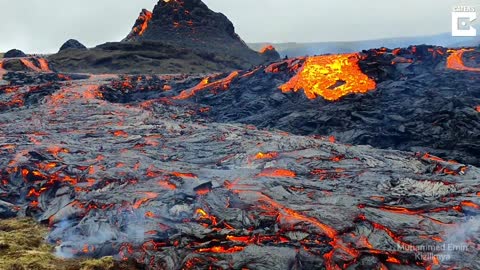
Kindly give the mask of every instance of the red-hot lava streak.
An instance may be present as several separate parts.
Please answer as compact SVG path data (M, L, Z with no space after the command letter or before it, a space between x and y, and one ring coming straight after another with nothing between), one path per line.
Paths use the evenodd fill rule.
M51 72L48 61L47 60L43 58L39 58L38 60L41 72L42 71L47 72Z
M3 78L3 76L6 72L6 70L4 68L4 61L0 61L0 80L4 79Z
M136 26L132 29L132 31L130 35L133 36L133 35L142 36L147 29L150 21L152 19L153 13L147 10L143 10L139 17L138 17Z
M464 64L463 57L465 52L473 51L473 49L462 49L458 50L450 50L447 52L451 53L447 60L447 68L455 70L464 71L480 72L480 68L468 67Z
M292 171L285 169L281 169L269 168L264 170L257 175L259 177L264 177L283 178L292 178L296 177L296 173Z
M360 57L358 54L344 54L342 55L329 55L308 57L305 63L299 72L291 80L280 87L283 92L298 91L303 89L306 96L310 99L314 99L320 96L329 101L335 101L347 95L355 93L364 93L376 89L376 83L362 72L358 64Z
M150 200L154 199L158 197L158 194L154 192L137 192L140 194L145 195L145 197L138 200L134 203L133 208L136 209L141 208L139 207Z
M20 59L20 60L24 66L30 69L35 72L51 72L49 65L46 59L40 58L36 59L38 62L38 66L30 59L24 58Z
M272 152L264 153L260 152L256 154L254 158L258 160L265 159L273 159L277 158L279 154L276 152Z
M235 71L230 74L230 75L223 79L213 82L210 83L210 79L208 77L203 79L198 85L190 89L182 91L178 96L173 97L173 99L182 100L184 100L192 97L198 92L202 91L206 89L219 90L217 89L227 90L232 80L239 76L239 71Z

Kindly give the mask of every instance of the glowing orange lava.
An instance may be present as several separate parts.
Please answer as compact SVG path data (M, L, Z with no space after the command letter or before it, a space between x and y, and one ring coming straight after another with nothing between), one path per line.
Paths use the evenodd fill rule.
M476 209L480 210L480 205L477 204L471 201L464 201L459 204L463 207L467 207Z
M393 257L388 257L386 261L392 263L396 264L400 264L401 263L397 258Z
M44 72L51 72L49 65L49 64L46 59L43 58L39 58L38 61L40 66L40 70Z
M158 197L158 194L153 192L139 192L137 193L145 195L145 198L140 199L135 202L133 206L134 209L138 209L139 208L145 203L152 199L154 199Z
M239 246L235 246L230 248L228 248L221 246L214 246L216 247L208 248L202 248L198 250L198 252L205 253L234 253L239 252L244 250L244 247Z
M122 130L118 130L118 131L113 132L113 135L116 137L128 137L128 133L126 133L126 132Z
M198 85L190 89L182 91L178 96L173 97L173 99L180 100L184 100L193 97L196 93L206 89L213 89L215 90L220 89L227 90L229 87L232 80L238 76L239 76L239 71L235 71L230 74L230 75L223 79L213 82L209 82L210 79L208 77L203 79Z
M475 108L477 112L480 112L480 105L477 105L479 106L475 106L477 107Z
M262 54L263 54L269 51L273 51L275 50L274 46L270 45L268 45L264 47L260 50L261 55Z
M153 13L149 11L144 9L141 13L137 20L137 26L136 26L133 28L131 33L130 36L136 36L134 35L142 36L147 29L150 21L152 19Z
M264 159L274 159L278 157L278 153L277 152L273 152L265 153L260 152L255 155L255 159L259 160Z
M4 62L2 61L0 61L0 80L4 79L3 78L3 76L6 72L6 70L4 68Z
M177 188L178 187L174 184L166 180L162 180L158 182L158 185L166 189L172 190L176 190Z
M37 59L39 67L32 60L24 58L23 58L19 60L21 61L21 63L26 67L35 72L51 72L49 65L46 59L40 58Z
M281 217L288 221L302 221L307 222L312 224L323 231L327 236L333 239L337 236L337 231L331 227L318 221L317 219L303 215L303 214L292 209L288 208L274 200L266 196L261 196L259 200L265 202L269 204L273 207L280 211Z
M58 157L59 154L62 153L69 153L69 150L61 147L59 146L52 146L48 148L47 151L48 152L53 155L53 156Z
M207 229L209 225L210 224L214 226L215 226L218 224L217 219L215 216L212 216L208 214L205 210L198 208L195 213L199 216L199 220L201 221L202 220L208 221L209 224L204 224L204 225Z
M171 173L171 174L177 177L191 179L195 179L198 177L195 174L191 173L174 172Z
M463 56L465 52L473 51L473 49L462 49L460 50L450 50L447 52L451 53L447 60L447 68L454 70L465 71L480 72L480 68L469 67L465 66L463 59Z
M305 63L299 72L291 80L280 87L283 93L292 91L296 92L303 89L307 98L314 99L320 96L329 101L335 101L347 95L357 93L364 93L376 89L376 83L362 72L358 64L360 57L358 54L344 54L342 55L329 55L308 57Z
M36 72L40 71L38 67L34 65L35 64L31 61L26 59L20 59L20 60L24 66L32 70L33 71L38 71Z
M279 169L269 168L264 170L257 175L257 177L263 177L282 178L294 178L296 175L296 173L292 171L285 169Z

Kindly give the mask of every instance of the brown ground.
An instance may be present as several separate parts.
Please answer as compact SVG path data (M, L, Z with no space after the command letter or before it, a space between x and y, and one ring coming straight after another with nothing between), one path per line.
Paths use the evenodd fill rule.
M115 262L112 257L106 257L98 260L92 259L84 259L66 260L60 259L54 256L52 246L46 244L45 239L48 229L41 225L30 219L9 219L5 220L0 220L0 269L5 270L102 270L130 270L143 269L141 267L129 262Z

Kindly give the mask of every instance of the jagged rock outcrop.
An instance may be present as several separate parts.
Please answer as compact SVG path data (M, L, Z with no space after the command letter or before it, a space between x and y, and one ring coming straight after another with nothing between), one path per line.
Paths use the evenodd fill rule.
M63 50L73 49L86 50L87 48L86 46L81 43L77 40L73 39L70 39L62 45L59 51L65 51Z
M14 49L10 50L4 54L4 58L13 58L20 57L24 57L28 56L22 51L17 49Z

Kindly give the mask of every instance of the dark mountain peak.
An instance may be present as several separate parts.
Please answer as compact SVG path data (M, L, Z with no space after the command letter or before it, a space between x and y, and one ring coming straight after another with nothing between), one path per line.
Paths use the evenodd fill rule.
M207 5L200 0L160 0L154 8L152 13L146 10L143 10L136 22L130 34L124 41L133 41L154 40L171 43L175 45L194 42L215 41L211 39L222 39L229 38L230 43L234 41L241 44L246 47L244 43L236 33L232 22L224 15L210 10Z
M186 49L202 55L202 57L207 58L213 61L221 62L230 59L236 59L244 63L234 69L260 64L271 59L271 55L268 57L250 49L242 39L237 35L233 24L226 16L221 13L212 11L207 5L200 0L160 0L151 12L143 10L136 22L130 34L122 41L127 42L156 42L165 45L169 45L181 49Z

